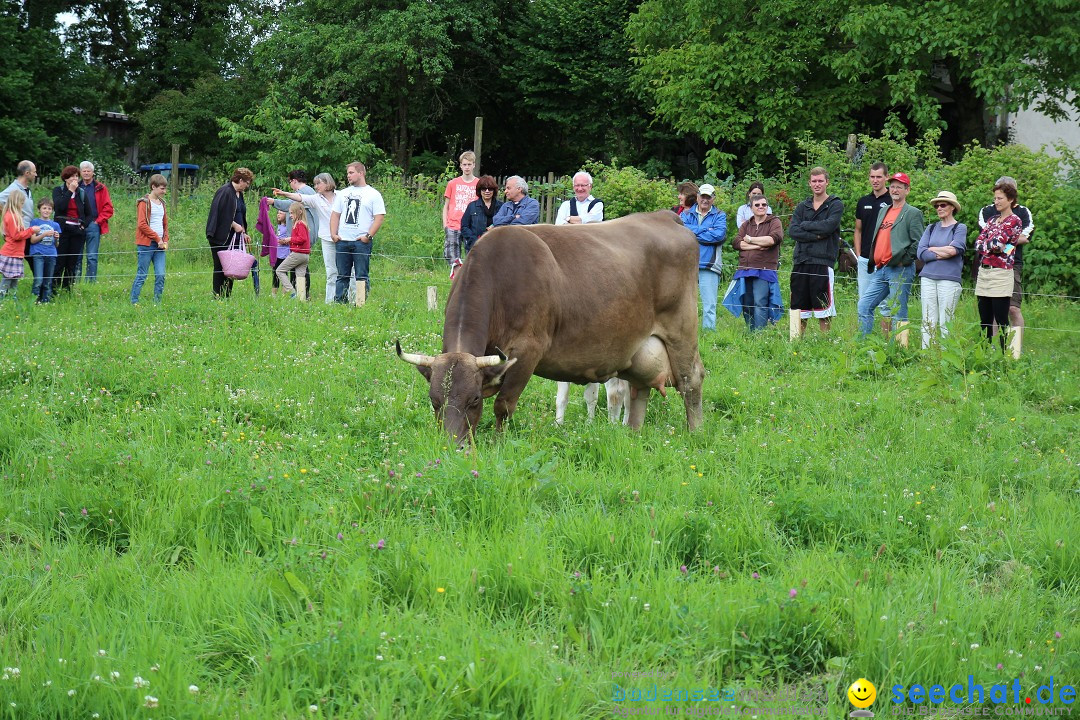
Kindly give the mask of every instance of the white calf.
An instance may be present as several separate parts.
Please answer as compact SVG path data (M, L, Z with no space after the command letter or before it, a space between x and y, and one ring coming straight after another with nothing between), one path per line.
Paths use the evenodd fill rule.
M621 415L623 425L627 424L629 415L630 388L627 381L616 378L612 378L605 382L609 420L613 423L619 423ZM558 382L556 405L556 424L563 424L569 397L570 383ZM594 418L599 392L599 383L590 383L585 386L584 397L587 406L588 418L591 422Z

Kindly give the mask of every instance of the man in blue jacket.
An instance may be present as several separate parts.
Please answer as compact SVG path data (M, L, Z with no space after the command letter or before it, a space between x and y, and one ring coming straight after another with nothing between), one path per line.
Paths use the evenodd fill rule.
M522 177L515 175L506 179L504 189L505 202L494 216L492 222L492 226L515 225L531 225L539 222L540 208L538 201L528 196L528 184Z
M715 188L710 184L704 184L699 187L696 205L684 211L680 216L685 226L696 235L699 245L699 288L702 304L702 327L707 330L714 330L716 323L716 310L721 269L721 246L725 240L727 231L726 214L714 207Z

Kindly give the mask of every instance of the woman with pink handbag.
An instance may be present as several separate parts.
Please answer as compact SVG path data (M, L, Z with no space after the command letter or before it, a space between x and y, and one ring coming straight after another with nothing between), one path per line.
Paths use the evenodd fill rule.
M230 267L228 273L223 265L221 254L225 252L235 254L237 246L246 253L247 234L246 207L243 194L253 183L253 174L249 169L242 167L235 170L229 182L218 189L212 201L206 228L207 239L210 246L214 265L213 282L213 290L215 297L230 297L232 289L232 281L234 277L247 277L247 271L240 275L239 268L234 269ZM247 270L251 270L251 259L246 259ZM227 255L224 259L228 260L231 256ZM242 260L237 256L236 261Z

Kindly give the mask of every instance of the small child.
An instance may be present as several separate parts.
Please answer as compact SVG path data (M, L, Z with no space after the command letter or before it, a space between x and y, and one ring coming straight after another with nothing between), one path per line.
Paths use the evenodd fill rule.
M276 259L272 267L272 294L277 294L277 291L280 286L280 282L275 272L279 266L289 254L289 248L286 246L277 247L276 254ZM277 228L276 233L278 238L287 237L288 233L287 226L287 215L285 211L279 210L277 213ZM295 281L295 272L290 279Z
M34 278L32 288L32 295L37 303L47 303L51 300L53 280L57 258L57 245L61 229L58 223L52 220L54 209L52 199L44 196L37 202L38 216L30 224L41 236L40 241L32 238L28 256Z
M130 294L130 300L133 305L138 303L142 287L147 277L152 262L154 270L154 302L161 302L165 282L165 252L168 246L168 224L165 205L163 198L167 189L167 179L158 173L150 177L150 193L139 199L136 204L137 226L136 231L137 270Z
M306 284L307 267L311 248L310 237L310 231L306 221L305 207L299 202L294 202L290 205L289 212L293 222L292 237L280 237L278 242L282 245L289 244L290 254L277 266L276 275L281 285L293 297L297 297L297 292L289 278L289 272L295 270L298 279L304 278Z
M9 291L14 301L18 279L24 276L23 261L25 254L27 241L36 242L42 239L44 232L37 233L33 227L26 227L23 211L27 198L23 192L12 191L3 206L2 229L4 242L0 249L0 299L6 298Z

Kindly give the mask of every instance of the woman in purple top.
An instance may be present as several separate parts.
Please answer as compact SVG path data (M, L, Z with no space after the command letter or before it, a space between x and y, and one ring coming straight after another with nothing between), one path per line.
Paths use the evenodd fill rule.
M922 309L922 348L928 348L935 331L943 337L948 335L947 325L953 316L961 295L961 278L966 247L967 227L955 219L954 214L961 211L961 207L954 193L942 190L930 201L939 219L926 228L919 242L916 258L924 263L920 272Z

